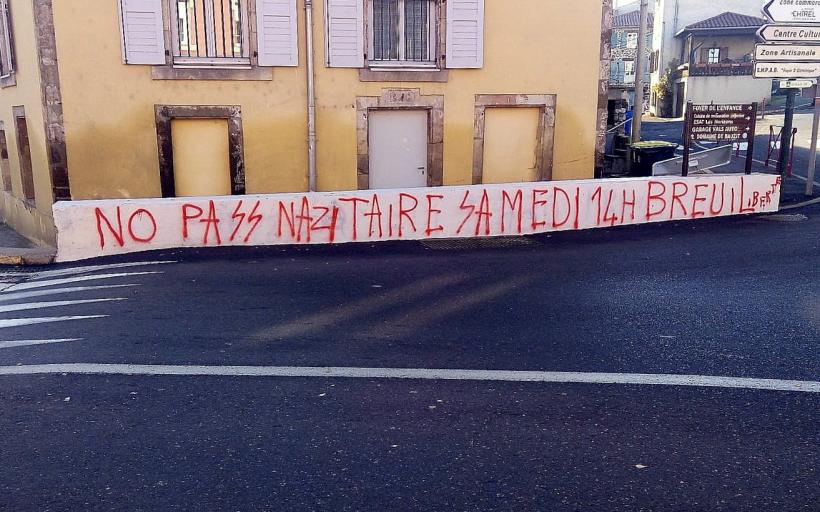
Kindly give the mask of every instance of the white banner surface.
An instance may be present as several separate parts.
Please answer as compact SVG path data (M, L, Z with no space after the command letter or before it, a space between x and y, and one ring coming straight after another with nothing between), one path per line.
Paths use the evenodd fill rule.
M181 247L252 246L296 244L313 244L524 235L529 234L778 211L779 204L780 176L753 174L567 181L388 190L155 199L60 201L53 206L58 235L58 261L69 261L116 254Z

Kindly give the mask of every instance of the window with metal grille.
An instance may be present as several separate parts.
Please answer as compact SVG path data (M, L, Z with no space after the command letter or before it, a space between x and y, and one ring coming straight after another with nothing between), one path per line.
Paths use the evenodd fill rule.
M719 48L712 48L708 50L708 59L707 64L716 64L720 62L721 56L721 52Z
M171 0L171 11L175 22L172 27L174 36L173 55L175 64L206 65L249 65L247 0Z
M432 66L436 64L436 45L438 30L438 12L436 0L368 0L369 26L369 59L371 64L407 65L414 66Z

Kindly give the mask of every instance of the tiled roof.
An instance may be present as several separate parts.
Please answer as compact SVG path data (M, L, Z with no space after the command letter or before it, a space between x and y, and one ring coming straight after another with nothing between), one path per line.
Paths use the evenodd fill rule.
M616 28L639 27L640 23L640 11L631 11L614 17L613 23L613 27ZM654 23L654 15L650 12L648 15L648 26L652 26Z
M726 12L696 23L686 26L683 31L718 29L726 29L759 27L766 23L765 19L732 12Z

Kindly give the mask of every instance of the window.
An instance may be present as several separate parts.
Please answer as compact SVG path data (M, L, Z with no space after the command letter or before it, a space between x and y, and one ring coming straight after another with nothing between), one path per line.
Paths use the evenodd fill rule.
M398 65L429 66L436 64L438 25L437 0L369 0L369 52L371 64L388 63L392 66Z
M718 64L721 59L721 53L720 48L710 48L708 51L707 64Z
M0 0L0 77L4 78L9 77L14 73L15 69L14 49L13 42L11 17L9 5L9 0Z
M250 65L249 46L247 41L248 25L248 18L246 0L172 0L173 38L173 55L175 64L214 65Z
M23 196L23 200L33 205L35 202L35 191L29 137L27 127L27 123L23 107L14 107L14 116L17 139L17 145L21 178Z
M635 79L635 61L629 60L624 62L624 83L634 83Z
M297 0L119 0L120 25L123 60L125 64L157 66L151 71L154 79L196 78L209 77L213 79L270 79L269 71L250 68L298 65Z
M638 38L638 33L634 32L630 32L628 33L627 34L627 38L626 47L629 48L637 48Z
M403 81L406 77L413 81L420 81L445 69L481 69L484 65L484 34L485 0L325 0L326 66L332 67L360 69L360 78L381 75L378 81ZM422 79L410 78L414 74Z

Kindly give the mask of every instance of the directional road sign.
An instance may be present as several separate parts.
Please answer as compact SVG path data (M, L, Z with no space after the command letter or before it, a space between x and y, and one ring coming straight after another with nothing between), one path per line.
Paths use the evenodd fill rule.
M774 62L761 62L757 61L754 66L754 78L794 79L805 79L820 78L820 62L808 63Z
M762 26L758 33L758 37L764 41L771 42L820 43L820 26L814 25L773 24L768 24Z
M785 80L780 82L780 89L804 89L812 87L816 84L816 80Z
M724 104L718 105L710 104L708 105L693 105L690 116L689 131L691 137L696 140L730 141L747 140L755 122L755 107L751 104Z
M816 45L797 44L793 45L773 44L766 44L764 43L755 45L755 60L762 61L804 62L820 61L820 44Z
M820 22L820 0L770 0L764 8L764 12L773 22L788 23L816 23Z

